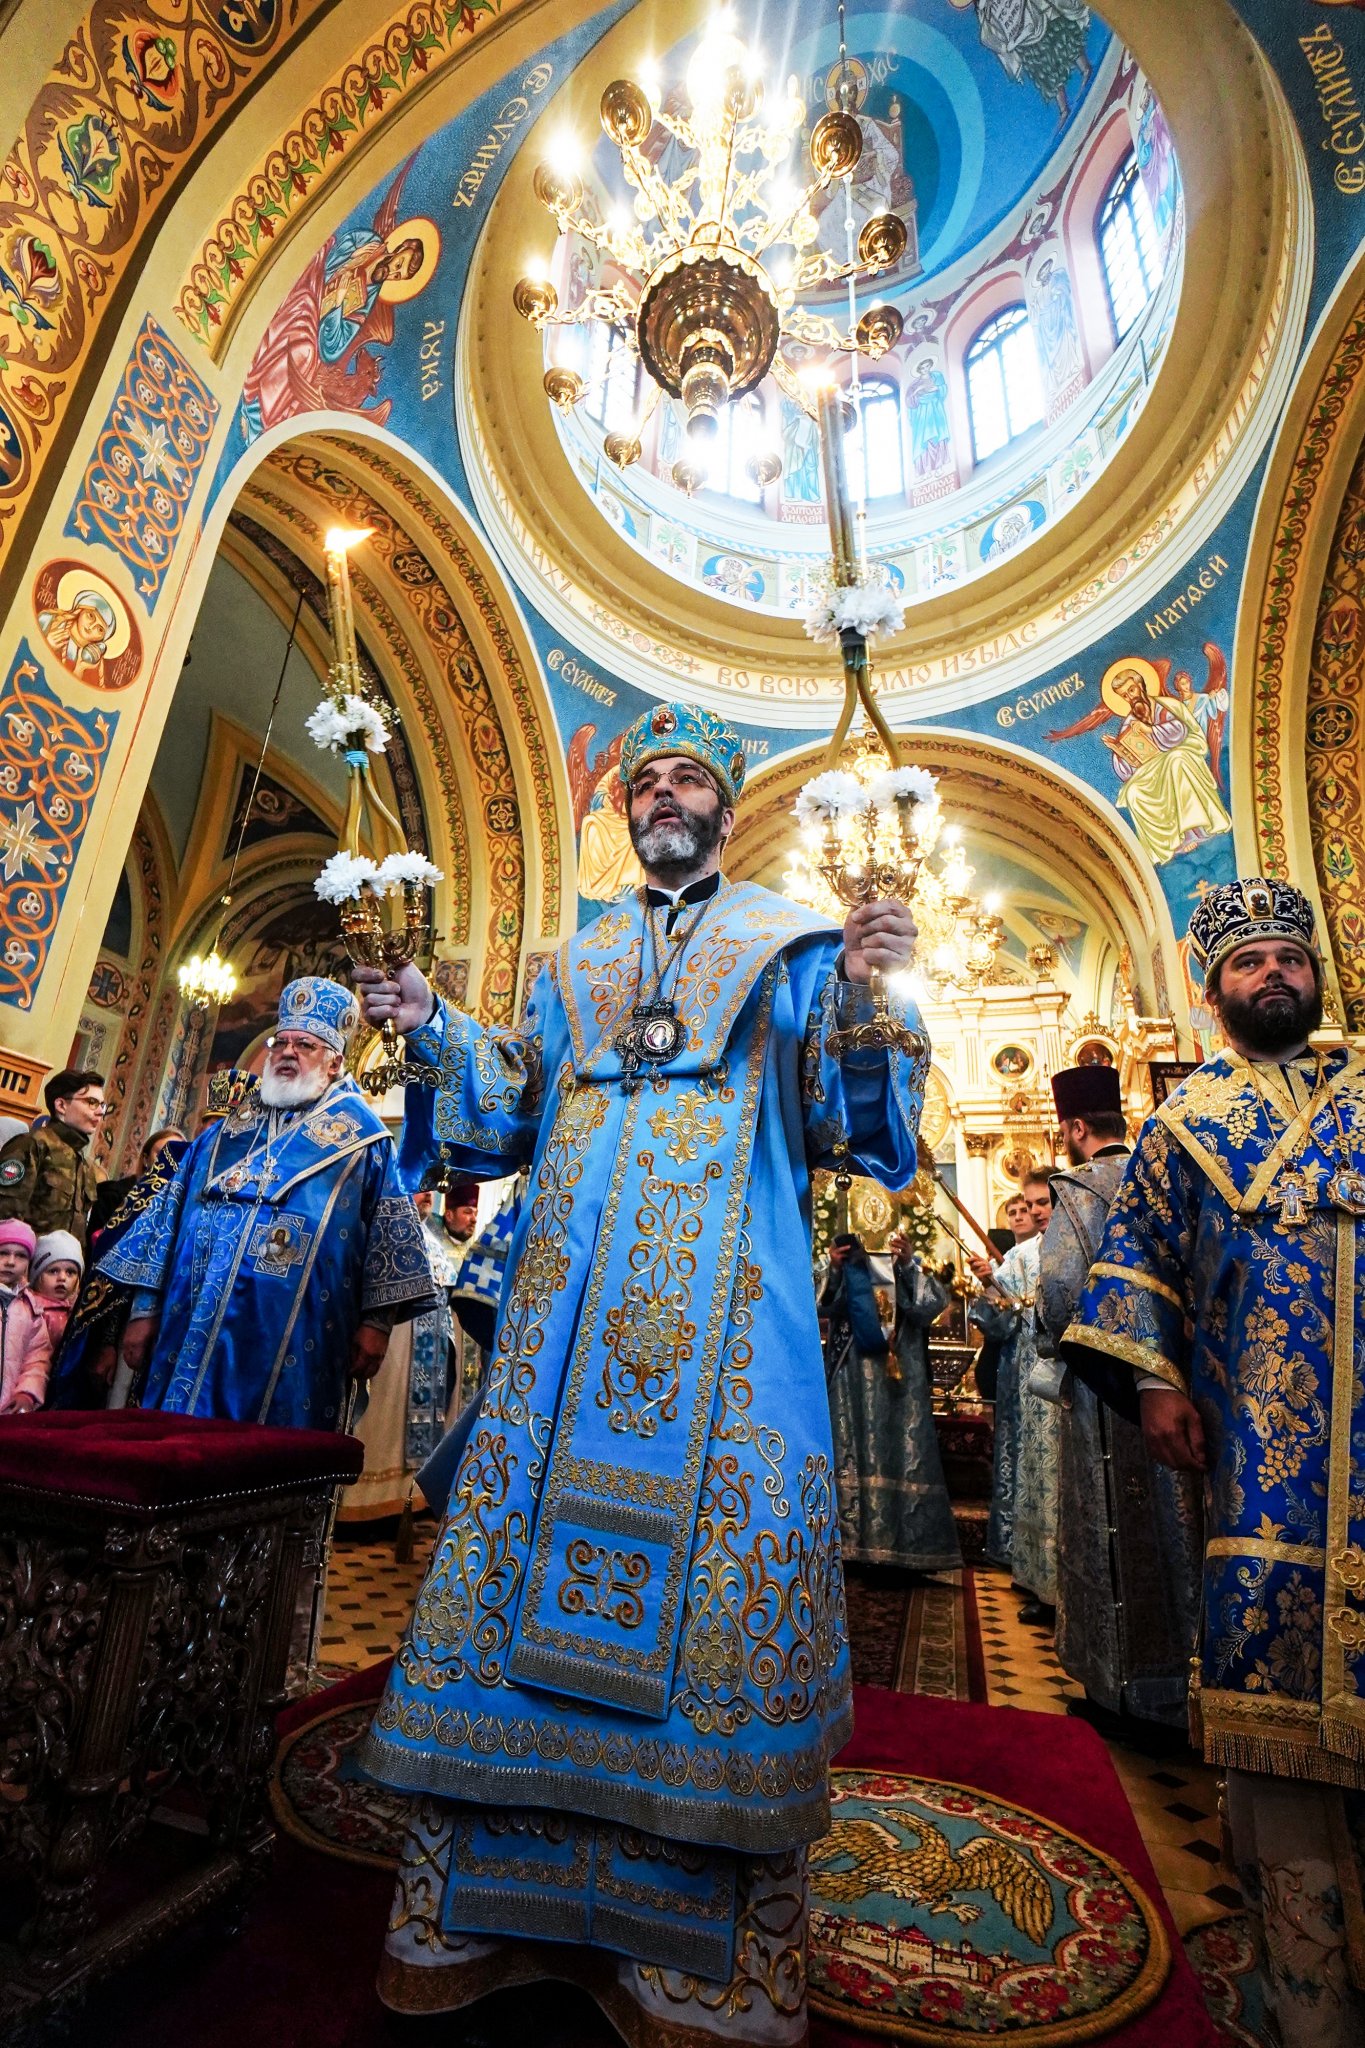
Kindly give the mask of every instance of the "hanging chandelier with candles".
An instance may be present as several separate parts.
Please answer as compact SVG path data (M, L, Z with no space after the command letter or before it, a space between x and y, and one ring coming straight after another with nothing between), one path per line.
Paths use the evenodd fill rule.
M216 944L204 955L196 953L180 965L177 976L181 997L196 1010L206 1010L230 1000L236 990L236 975L230 964L220 955Z
M560 237L576 237L599 251L611 281L592 286L574 304L562 305L549 261L538 263L514 288L515 309L542 331L606 321L618 330L649 376L644 407L629 431L607 434L604 452L622 469L640 457L642 430L664 393L682 403L690 452L675 468L674 481L696 489L724 406L754 390L770 371L785 394L813 414L812 395L782 358L783 339L877 359L898 340L904 323L894 307L878 303L856 318L855 285L895 268L908 248L907 224L889 211L866 219L843 260L817 245L820 227L811 203L837 179L849 180L864 147L853 79L843 64L832 108L815 123L809 142L810 176L797 183L786 167L807 113L793 78L775 103L766 97L757 62L723 11L708 26L686 70L686 110L671 111L657 77L615 80L601 94L600 119L635 198L598 218L595 199L585 196L580 145L565 135L534 175L534 193L554 217ZM551 347L543 385L550 400L567 412L589 393L587 379ZM802 303L811 292L843 282L849 287L848 327ZM659 130L682 152L681 169L666 178L647 146ZM780 474L780 458L766 455L765 482Z

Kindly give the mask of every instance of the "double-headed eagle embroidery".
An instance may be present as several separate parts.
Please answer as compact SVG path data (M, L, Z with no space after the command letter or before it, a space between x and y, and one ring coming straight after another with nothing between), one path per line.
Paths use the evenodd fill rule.
M1023 1852L982 1834L954 1851L947 1837L914 1811L886 1808L889 1826L866 1818L835 1819L828 1834L811 1851L812 1889L818 1899L848 1904L875 1892L922 1906L927 1912L951 1915L965 1926L981 1918L984 1908L959 1895L974 1892L987 1892L1010 1918L1017 1929L1042 1948L1055 1915L1051 1891L1045 1877ZM897 1828L913 1838L913 1847L900 1837Z

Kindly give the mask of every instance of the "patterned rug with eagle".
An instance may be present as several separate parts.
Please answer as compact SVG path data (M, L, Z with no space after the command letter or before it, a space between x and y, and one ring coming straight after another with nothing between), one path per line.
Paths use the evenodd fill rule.
M1170 1952L1157 1910L1129 1875L1106 1855L1046 1818L969 1786L879 1769L834 1769L831 1786L832 1829L811 1851L810 1995L813 2008L848 2025L912 2039L1007 2037L1024 2043L1079 2041L1109 2031L1153 2002L1166 1977Z
M821 2040L834 2045L871 2034L956 2048L998 2037L1027 2048L1055 2048L1098 2038L1139 2048L1210 2048L1214 2038L1196 1981L1177 1943L1126 1800L1101 1742L1085 1726L1054 1717L857 1688L858 1733L832 1774L833 1828L811 1851L810 1994ZM289 1834L317 1851L374 1866L394 1863L403 1831L404 1801L364 1777L353 1760L386 1668L382 1664L292 1711L276 1767L276 1815Z

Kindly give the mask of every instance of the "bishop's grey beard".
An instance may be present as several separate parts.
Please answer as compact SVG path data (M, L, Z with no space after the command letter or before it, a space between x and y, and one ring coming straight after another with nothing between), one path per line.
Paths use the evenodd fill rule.
M709 815L699 816L691 812L681 812L655 820L653 809L641 822L631 818L629 828L632 845L643 866L654 874L671 875L683 880L695 873L721 841L723 808L718 799Z
M267 1064L259 1080L259 1100L263 1106L270 1109L303 1107L317 1101L332 1084L327 1076L320 1078L301 1073L293 1077L284 1077L273 1073Z

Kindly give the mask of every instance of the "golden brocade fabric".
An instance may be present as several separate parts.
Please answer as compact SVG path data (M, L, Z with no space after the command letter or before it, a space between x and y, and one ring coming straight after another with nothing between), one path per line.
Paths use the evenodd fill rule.
M364 1755L374 1776L472 1815L523 1814L526 1826L492 1850L457 1831L436 1910L444 1935L541 1933L547 1883L570 1938L621 1949L665 1973L690 1954L707 1983L728 1982L743 1894L733 1859L789 1856L825 1829L828 1761L849 1731L850 1677L827 1402L809 1259L811 1171L843 1162L895 1188L913 1179L926 1050L834 1056L829 1032L866 995L837 979L838 931L758 888L723 886L680 950L669 990L686 1030L676 1058L633 1077L613 1042L637 997L646 934L642 898L614 907L543 968L519 1033L493 1033L446 1007L408 1045L439 1070L438 1088L411 1091L402 1159L412 1173L439 1157L461 1171L529 1170L486 1387L470 1424L443 1528ZM618 1891L628 1882L676 1891L676 1908L631 1920ZM633 1833L660 1844L646 1879Z
M1210 1448L1200 1704L1207 1755L1215 1762L1350 1785L1365 1785L1365 1319L1358 1310L1365 1273L1362 1219L1352 1210L1353 1174L1365 1166L1365 1057L1339 1047L1269 1067L1224 1051L1189 1078L1145 1126L1110 1212L1103 1243L1063 1345L1080 1366L1095 1352L1187 1391L1202 1413Z

